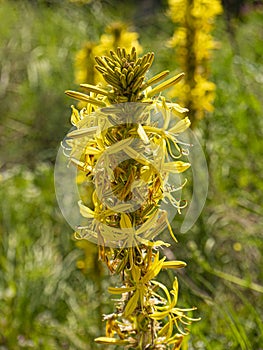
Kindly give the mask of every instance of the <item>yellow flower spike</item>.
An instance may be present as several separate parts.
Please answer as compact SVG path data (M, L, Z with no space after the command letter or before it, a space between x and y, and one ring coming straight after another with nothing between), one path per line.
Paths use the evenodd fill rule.
M187 310L176 308L178 289L177 280L173 284L173 288L170 292L167 287L156 280L161 270L182 268L187 265L182 261L167 261L159 256L160 247L167 247L171 245L159 239L159 235L167 227L172 237L176 242L166 211L162 208L162 203L170 203L179 212L186 204L175 199L171 194L183 188L186 182L176 188L169 184L169 175L180 173L188 169L190 164L183 161L185 153L176 137L190 126L190 121L184 114L188 110L175 103L167 102L163 96L153 97L182 80L183 74L165 80L169 73L166 69L147 80L145 76L153 62L154 54L150 52L139 58L134 48L130 51L120 48L114 52L97 54L96 61L97 75L105 82L93 85L94 81L85 81L80 85L85 93L66 90L67 95L85 103L86 107L79 111L73 107L71 121L76 128L67 135L65 150L70 162L81 170L81 176L78 176L78 186L85 187L87 178L92 187L92 199L86 200L88 192L81 195L82 200L78 203L83 222L75 235L77 239L92 239L99 244L99 259L105 262L110 272L121 276L120 284L108 288L109 294L122 296L116 303L116 309L114 313L105 317L106 322L106 337L96 338L96 342L100 344L147 348L152 346L167 348L170 343L175 349L182 339L178 332L185 335L187 324L192 320L184 314Z
M108 54L110 50L115 49L118 47L125 47L126 50L130 51L134 45L138 51L136 52L140 52L143 50L139 44L138 39L138 33L129 31L125 23L119 22L113 22L105 29L106 33L101 36L100 41L100 45L95 49L99 55ZM134 55L133 51L130 55Z
M218 46L213 39L211 32L214 26L215 17L222 12L222 7L219 0L212 0L208 1L198 0L193 1L183 0L169 0L169 10L168 14L176 25L176 29L172 38L168 44L176 50L176 57L178 57L178 63L186 74L186 78L180 89L172 89L169 94L170 97L177 97L180 103L186 104L190 109L189 116L192 122L192 127L195 127L197 122L204 117L205 112L211 112L213 108L212 104L215 96L211 94L209 78L209 63L212 51Z

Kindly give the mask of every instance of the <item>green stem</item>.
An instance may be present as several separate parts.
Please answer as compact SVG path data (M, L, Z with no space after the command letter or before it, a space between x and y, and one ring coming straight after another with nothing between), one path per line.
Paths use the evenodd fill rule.
M228 281L238 285L252 290L261 293L263 293L263 286L253 282L250 282L238 277L215 269L211 269L209 272L215 275Z

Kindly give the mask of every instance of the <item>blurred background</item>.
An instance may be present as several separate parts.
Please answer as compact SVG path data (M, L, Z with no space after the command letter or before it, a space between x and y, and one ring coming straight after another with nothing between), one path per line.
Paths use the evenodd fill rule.
M106 51L117 43L128 45L133 41L142 54L152 50L156 53L151 75L166 69L176 73L186 69L180 57L184 52L180 43L171 44L175 32L180 29L180 20L171 15L173 1L149 0L120 1L80 0L0 0L0 196L1 200L0 221L0 350L37 349L49 350L54 349L85 350L100 348L92 340L105 332L101 314L111 311L107 288L111 277L97 261L96 246L74 241L72 229L68 226L61 214L56 201L53 179L53 169L60 142L70 127L71 100L63 94L66 89L77 89L80 82L93 82L97 80L92 74L92 54ZM211 53L200 63L205 63L205 71L213 90L212 107L198 113L194 126L206 154L210 177L208 198L201 216L191 230L184 234L174 231L179 242L172 249L177 259L186 261L188 265L178 276L180 285L179 306L198 306L195 315L201 316L202 321L193 324L182 349L245 350L263 350L263 211L262 202L263 180L263 42L263 6L261 1L237 0L221 2L222 8L213 20L213 28L209 28L215 44ZM162 278L169 284L174 276L166 275ZM180 95L172 101L180 102Z

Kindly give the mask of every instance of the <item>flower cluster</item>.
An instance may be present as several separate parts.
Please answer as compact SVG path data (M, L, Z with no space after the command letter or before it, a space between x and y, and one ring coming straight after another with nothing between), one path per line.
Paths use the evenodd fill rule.
M81 84L86 93L68 90L66 95L85 103L85 107L79 110L72 106L71 122L76 128L67 135L65 150L71 164L78 168L78 185L89 183L91 190L88 196L82 195L78 204L84 222L76 230L76 238L91 240L99 245L99 258L105 262L110 272L121 277L118 285L109 288L109 293L121 296L115 301L116 312L104 317L106 322L106 336L97 338L96 343L122 345L134 349L172 349L179 349L184 336L188 332L187 327L193 319L186 313L195 309L182 309L177 307L178 281L174 281L172 291L155 279L162 269L182 269L186 264L181 261L166 261L166 257L160 257L160 248L170 246L158 237L167 226L172 237L176 240L170 226L165 204L169 203L173 210L179 212L187 205L184 201L174 197L174 193L180 192L186 181L176 186L170 183L170 176L182 173L191 165L182 158L188 151L185 144L180 141L180 136L190 125L185 109L160 97L158 93L182 80L183 74L172 77L162 82L170 72L164 71L147 80L146 73L152 65L154 54L150 53L138 58L136 49L132 47L131 52L118 48L108 56L96 57L96 68L106 83L103 87L101 85Z
M105 28L105 33L101 35L99 42L95 42L87 41L79 51L77 52L75 60L75 81L79 84L84 82L88 82L91 84L98 84L103 87L106 83L101 74L95 67L96 63L95 56L109 55L111 49L115 50L119 47L123 47L129 51L134 47L139 54L142 50L142 49L138 41L138 32L130 31L124 23L120 22L114 22ZM93 270L89 267L93 264L87 264L92 260L96 259L96 252L90 241L82 241L77 243L78 247L83 250L84 258L78 261L77 265L82 271ZM90 198L90 191L92 191L92 187L90 183L83 186L85 188L82 194L88 199L88 195ZM80 102L77 107L85 107L85 102ZM79 174L78 182L82 182L83 175ZM92 250L93 254L90 254Z
M181 89L171 91L171 94L178 97L181 102L189 107L190 111L190 118L193 126L199 119L202 119L205 111L209 112L213 111L213 103L215 95L215 84L208 80L209 76L209 62L212 50L216 48L217 44L213 39L211 32L213 28L215 17L223 11L219 0L169 0L169 15L174 23L178 25L171 40L168 45L175 48L181 69L186 73L185 81Z

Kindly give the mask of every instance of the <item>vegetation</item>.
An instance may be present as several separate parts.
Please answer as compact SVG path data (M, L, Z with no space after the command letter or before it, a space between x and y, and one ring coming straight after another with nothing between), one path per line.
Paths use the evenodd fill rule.
M64 1L13 1L1 0L0 19L2 24L0 57L1 73L0 103L1 115L0 151L1 157L0 194L1 198L0 227L0 350L37 349L82 349L101 348L92 340L102 334L100 314L113 312L111 306L107 303L109 280L107 271L102 272L100 283L96 280L97 263L77 247L56 203L53 182L53 165L59 143L68 130L70 101L62 94L74 82L74 62L77 51L88 41L98 42L107 25L120 20L131 26L131 16L139 13L142 5L113 2L111 6L97 0L87 3ZM201 217L191 230L184 234L176 231L177 219L172 224L179 242L170 252L176 254L176 259L188 261L187 269L176 272L180 286L179 301L181 306L196 305L202 320L191 325L191 335L186 336L181 349L243 349L262 349L262 319L263 305L262 287L263 271L263 246L261 193L263 188L261 153L263 147L262 126L262 78L263 74L262 55L262 8L248 3L242 13L242 18L231 18L226 24L224 15L217 18L213 35L220 44L219 49L214 51L211 60L210 80L217 86L213 112L208 114L197 124L196 129L206 153L210 177L208 198ZM175 51L166 46L176 28L167 15L166 4L149 14L144 24L137 15L134 20L143 50L158 52L154 74L167 68L171 71L180 71L172 58ZM172 285L174 273L170 272L170 280L162 276L164 282Z

